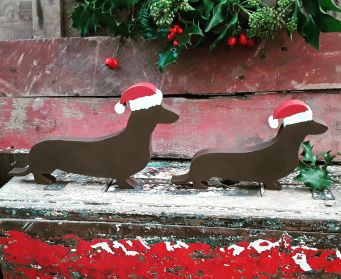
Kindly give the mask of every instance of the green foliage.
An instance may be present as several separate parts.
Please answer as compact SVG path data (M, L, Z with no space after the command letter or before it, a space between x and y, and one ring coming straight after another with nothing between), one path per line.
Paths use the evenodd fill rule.
M333 185L333 181L328 171L327 167L331 165L333 160L337 155L331 155L331 151L325 152L321 154L324 163L321 167L317 163L317 156L313 152L313 145L308 141L301 144L303 150L302 154L303 158L299 162L297 169L296 170L300 173L294 178L298 181L300 181L313 190L323 190L329 188Z
M149 40L162 39L168 41L168 45L160 55L157 64L161 71L168 65L176 62L184 48L195 47L206 39L210 41L210 50L227 41L229 37L237 35L242 32L247 34L249 38L258 38L267 40L274 39L279 32L286 31L290 36L297 30L307 43L319 50L319 40L321 32L341 32L341 22L332 15L341 12L341 8L332 0L277 0L275 5L270 6L266 0L79 0L72 13L73 27L77 28L82 36L93 35L100 29L105 29L110 35L130 37L138 35ZM167 39L169 28L177 24L183 29L183 34L178 34L175 39ZM178 46L173 46L173 40L179 41ZM193 32L194 28L201 31Z

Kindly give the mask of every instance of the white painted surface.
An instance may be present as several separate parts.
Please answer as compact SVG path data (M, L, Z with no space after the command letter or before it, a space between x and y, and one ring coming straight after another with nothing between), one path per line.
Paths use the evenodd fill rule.
M337 200L332 201L314 200L310 191L290 179L284 180L286 184L281 191L265 191L264 197L260 195L259 188L211 187L206 190L197 190L179 187L169 184L169 180L172 174L182 173L188 165L178 163L170 165L158 162L153 162L142 172L136 176L142 186L134 190L123 190L111 187L107 193L103 192L106 185L107 179L96 179L83 176L64 174L58 174L59 182L67 181L67 185L62 189L58 191L58 185L51 185L47 186L34 184L32 176L14 178L0 189L0 207L13 209L20 208L29 208L50 210L57 215L63 210L76 212L85 211L96 213L109 213L148 214L153 215L165 213L181 216L195 216L199 214L203 216L229 217L233 216L244 217L267 217L288 219L333 220L341 220L341 188L339 183L332 191ZM335 181L340 181L338 176Z

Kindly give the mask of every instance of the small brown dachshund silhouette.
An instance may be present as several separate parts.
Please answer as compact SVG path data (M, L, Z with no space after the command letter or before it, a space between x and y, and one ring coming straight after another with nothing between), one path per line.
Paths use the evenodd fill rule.
M175 122L179 117L178 112L168 106L159 104L145 109L139 109L132 112L128 121L127 127L118 133L114 133L104 137L87 139L66 138L50 139L39 143L33 146L29 154L29 165L24 168L15 168L9 174L13 176L22 176L33 173L36 183L43 184L50 184L56 181L55 177L50 174L57 169L68 172L91 176L115 179L120 188L134 188L136 182L130 177L134 174L142 170L150 160L152 155L151 140L151 135L157 124L162 123L166 124Z
M312 135L321 134L327 131L328 127L312 120L302 122L291 124L286 126L282 125L279 130L277 136L269 141L249 148L230 150L215 148L200 150L192 159L189 172L183 175L172 176L172 182L175 184L181 184L193 182L194 188L201 189L207 187L207 182L210 178L215 177L233 181L252 181L264 183L269 190L280 190L281 188L277 180L286 176L292 172L298 165L298 158L299 148L301 143L307 135Z

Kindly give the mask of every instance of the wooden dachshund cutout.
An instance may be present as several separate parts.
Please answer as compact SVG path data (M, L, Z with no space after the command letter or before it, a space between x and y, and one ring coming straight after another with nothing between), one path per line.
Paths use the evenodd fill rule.
M227 150L218 148L210 148L199 151L192 159L189 172L183 175L172 176L172 182L175 184L181 184L193 182L194 188L200 189L207 188L207 182L210 178L215 177L232 181L254 181L264 183L269 190L280 190L281 188L277 180L286 176L292 172L297 166L299 161L298 156L300 145L304 140L307 135L314 135L321 134L327 131L328 127L312 120L312 114L310 108L302 102L297 100L291 100L280 105L275 112L269 119L269 123L274 127L279 124L277 119L284 118L284 122L281 126L275 138L261 144L248 148Z
M129 102L132 112L128 121L127 127L118 133L114 133L104 137L87 139L67 138L50 139L39 143L33 146L29 154L29 165L24 168L16 168L11 171L9 175L16 176L23 176L33 172L35 182L41 184L50 184L56 181L55 177L50 174L57 169L77 174L107 178L116 179L118 186L126 189L133 188L137 184L131 176L144 168L150 160L152 155L151 140L152 133L158 123L164 124L176 122L179 117L179 113L173 109L161 103L162 99L162 93L155 86L145 83L141 83L131 87L123 94L119 103L115 106L115 110L123 113L125 104Z

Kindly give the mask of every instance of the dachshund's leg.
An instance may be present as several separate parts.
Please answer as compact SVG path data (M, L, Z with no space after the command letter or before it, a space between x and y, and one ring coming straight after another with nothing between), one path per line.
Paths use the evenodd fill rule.
M274 181L272 182L265 183L267 191L268 190L281 190L282 188L282 186L278 183L280 182Z
M43 174L33 173L35 182L38 184L52 184L56 182L56 178L53 176L49 174Z
M238 183L239 183L239 181L227 179L221 179L220 182L225 185L229 185L227 186L231 185L234 185Z
M117 183L119 187L119 188L124 189L134 189L137 184L136 180L132 179L134 178L128 177L130 178L125 178L123 179L119 178L117 179Z
M198 189L207 189L208 185L209 184L205 181L195 180L193 180L193 188Z

